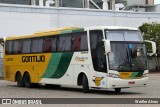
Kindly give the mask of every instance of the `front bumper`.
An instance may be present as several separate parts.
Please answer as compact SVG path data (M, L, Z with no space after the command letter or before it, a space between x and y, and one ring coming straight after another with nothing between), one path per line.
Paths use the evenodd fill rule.
M108 85L107 83L107 88L123 88L138 87L143 87L147 85L148 77L143 78L139 79L126 79L116 78L108 77L107 81Z

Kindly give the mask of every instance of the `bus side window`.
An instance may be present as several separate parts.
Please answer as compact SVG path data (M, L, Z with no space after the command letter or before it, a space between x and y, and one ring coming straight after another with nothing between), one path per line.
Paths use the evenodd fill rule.
M32 42L31 51L33 53L37 53L42 52L43 48L43 38L34 38L33 40L32 38Z
M57 50L57 37L55 37L51 39L51 50L52 52Z
M22 42L22 53L30 53L31 49L30 50L31 44L31 39L24 39Z
M106 67L106 61L105 61L106 59L104 53L104 44L102 44L103 34L102 30L93 30L95 31L90 31L90 42L91 52L93 67L95 71L104 72L106 72L107 68Z
M50 52L51 50L51 45L52 47L51 42L52 42L52 38L45 38L44 40L43 51L46 52Z
M15 54L21 53L21 47L22 49L21 44L21 40L14 40L13 42L13 46L12 53Z
M66 35L61 35L58 40L58 51L65 51L68 52L66 51L71 51L71 35L69 34L64 34Z
M60 36L58 40L58 51L60 51L60 52L65 50L65 37L64 36Z
M72 51L84 51L88 50L87 36L87 33L85 32L79 32L81 33L77 33L73 35L72 42Z
M82 35L81 36L81 50L88 50L88 43L87 38L87 34L86 33Z
M72 39L71 35L67 36L66 36L65 49L65 51L71 51L71 37Z
M81 42L81 36L79 35L77 35L73 37L73 41L72 48L73 51L77 51L80 50Z
M12 52L12 45L13 41L6 41L6 54L11 54Z

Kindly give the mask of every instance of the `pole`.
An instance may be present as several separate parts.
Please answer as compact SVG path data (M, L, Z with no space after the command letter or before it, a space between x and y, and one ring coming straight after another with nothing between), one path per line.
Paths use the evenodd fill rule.
M110 0L102 0L103 2L103 10L108 10L108 1Z
M112 10L115 10L115 0L112 0Z

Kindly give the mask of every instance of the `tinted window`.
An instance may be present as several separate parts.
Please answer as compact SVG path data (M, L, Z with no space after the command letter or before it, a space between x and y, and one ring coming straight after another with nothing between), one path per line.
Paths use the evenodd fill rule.
M64 51L65 49L65 37L59 37L58 42L58 51Z
M30 53L31 48L30 50L31 43L31 39L25 39L24 41L23 39L22 46L22 53Z
M48 37L44 39L44 47L43 45L44 52L47 52L56 51L56 47L58 46L56 46L57 42L56 44L57 38L56 37L52 38L53 37Z
M87 35L86 34L82 34L81 37L81 45L80 50L88 50Z
M31 52L35 53L42 52L43 48L43 38L34 38L36 39L32 39L32 43Z
M107 72L106 59L106 57L104 53L105 53L104 44L102 41L103 37L103 33L102 30L99 30L95 31L90 31L90 41L91 51L92 59L93 67L95 71L103 72Z
M12 53L21 53L21 41L19 40L14 40L13 43L13 48Z
M51 51L56 51L57 47L57 38L55 37L51 39Z
M6 54L11 54L12 50L12 41L6 41Z
M90 41L91 49L95 49L98 43L102 41L103 37L103 35L102 31L91 31L90 34Z
M43 46L44 52L50 52L51 50L51 39L53 38L45 38L44 41L44 45Z
M67 36L66 38L65 47L65 51L71 51L71 36Z
M85 33L77 33L73 35L72 42L72 51L81 51L89 49L88 48L87 38L87 34Z
M58 42L58 51L70 51L71 49L71 35L63 35L59 37Z

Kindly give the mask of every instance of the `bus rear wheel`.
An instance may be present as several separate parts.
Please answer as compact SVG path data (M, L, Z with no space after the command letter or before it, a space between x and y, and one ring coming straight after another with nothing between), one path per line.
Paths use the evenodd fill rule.
M121 88L115 88L115 93L120 93L121 92Z
M89 91L88 79L87 79L86 75L83 75L82 79L82 83L83 91L84 93L88 93Z
M24 86L24 82L23 78L20 73L17 73L16 76L17 85L20 87L23 87Z
M31 83L31 79L29 73L25 73L24 77L24 81L25 87L30 88L34 85Z

